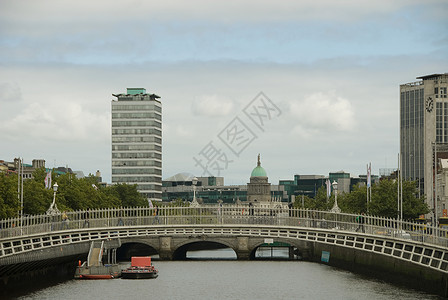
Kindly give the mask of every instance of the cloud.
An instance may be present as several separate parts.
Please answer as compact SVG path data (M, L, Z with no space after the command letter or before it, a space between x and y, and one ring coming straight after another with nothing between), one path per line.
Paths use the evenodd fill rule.
M211 117L222 116L226 116L230 114L233 110L234 106L233 101L222 96L214 95L204 95L194 100L192 106L192 110L194 114L201 116L207 116Z
M22 100L22 96L20 88L15 84L9 83L0 83L0 102L3 102L20 101Z
M303 101L290 103L290 112L297 122L295 128L295 132L304 137L308 137L317 133L327 131L351 131L356 125L354 109L349 100L336 95L336 92L320 92L306 96Z
M0 16L6 21L17 20L31 25L40 20L43 13L47 24L66 24L75 23L83 30L99 22L113 24L118 20L123 21L149 19L160 21L169 20L200 20L226 23L241 22L275 22L301 19L332 20L347 22L353 20L362 20L372 15L393 13L422 2L417 0L379 0L375 1L365 0L343 0L339 1L329 0L316 1L312 0L289 0L280 2L269 0L237 0L221 1L195 0L188 1L180 0L150 1L139 1L117 0L113 2L103 0L91 1L87 7L85 1L58 0L24 1L2 0ZM443 0L427 0L426 5L443 3ZM61 30L59 28L48 26L46 30Z
M102 140L108 140L110 129L110 119L108 114L99 115L85 109L77 103L64 103L54 104L50 107L44 104L33 102L27 106L24 110L17 112L9 118L0 120L0 134L3 136L9 136L11 140L23 139L34 140L46 140L66 142L82 142Z

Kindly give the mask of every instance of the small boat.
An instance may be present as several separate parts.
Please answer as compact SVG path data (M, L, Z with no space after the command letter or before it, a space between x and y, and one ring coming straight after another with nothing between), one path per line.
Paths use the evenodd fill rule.
M152 265L151 261L151 257L131 257L131 266L126 269L121 271L121 277L124 279L150 279L158 277L158 270Z
M78 279L112 279L120 277L121 271L118 265L113 265L91 266L87 266L85 261L83 264L78 266L75 273L75 278Z
M98 274L80 274L75 278L80 279L112 279L117 278L121 275L120 274L119 272L112 272L109 274L102 274L104 275ZM107 273L107 270L106 271Z
M120 277L121 273L121 269L118 264L103 264L102 259L104 247L104 240L100 243L92 242L87 260L83 264L80 260L76 269L74 277L77 279L111 279Z

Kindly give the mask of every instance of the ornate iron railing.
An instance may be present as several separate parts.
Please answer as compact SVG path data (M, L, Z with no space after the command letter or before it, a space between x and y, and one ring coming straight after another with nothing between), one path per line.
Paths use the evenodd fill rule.
M244 205L226 205L222 206L214 205L213 206L189 207L172 207L164 206L158 207L158 213L154 208L144 207L103 209L66 212L68 219L63 219L62 214L53 216L43 215L36 215L0 220L0 239L11 238L21 236L68 230L73 231L89 228L107 228L123 226L149 226L154 224L167 225L202 225L258 225L288 226L325 229L339 231L356 232L374 235L382 235L400 239L406 239L444 247L448 247L448 230L426 224L422 224L389 218L370 216L362 216L360 222L359 215L302 209L266 208L255 208Z

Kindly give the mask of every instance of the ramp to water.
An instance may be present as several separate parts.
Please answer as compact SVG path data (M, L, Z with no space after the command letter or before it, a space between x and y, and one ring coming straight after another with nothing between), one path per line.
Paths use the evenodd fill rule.
M91 266L101 266L102 264L102 259L103 245L104 247L103 242L99 243L92 242L92 244L89 252L87 265L90 267Z

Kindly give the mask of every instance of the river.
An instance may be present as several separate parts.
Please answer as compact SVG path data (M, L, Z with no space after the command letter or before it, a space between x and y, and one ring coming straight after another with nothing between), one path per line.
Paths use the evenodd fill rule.
M248 261L234 261L234 252L226 249L190 252L186 255L192 260L184 261L154 261L153 263L159 270L159 277L155 279L143 280L130 280L120 279L91 281L85 280L70 280L41 290L35 291L18 299L61 299L65 300L96 299L168 299L173 300L180 299L184 300L213 299L323 299L327 300L340 299L373 299L377 300L384 299L442 299L436 296L406 288L395 286L376 279L369 278L321 264L299 261L272 261L268 260ZM257 255L266 258L272 254L276 257L276 252L267 250ZM219 258L219 260L210 260L210 258Z

